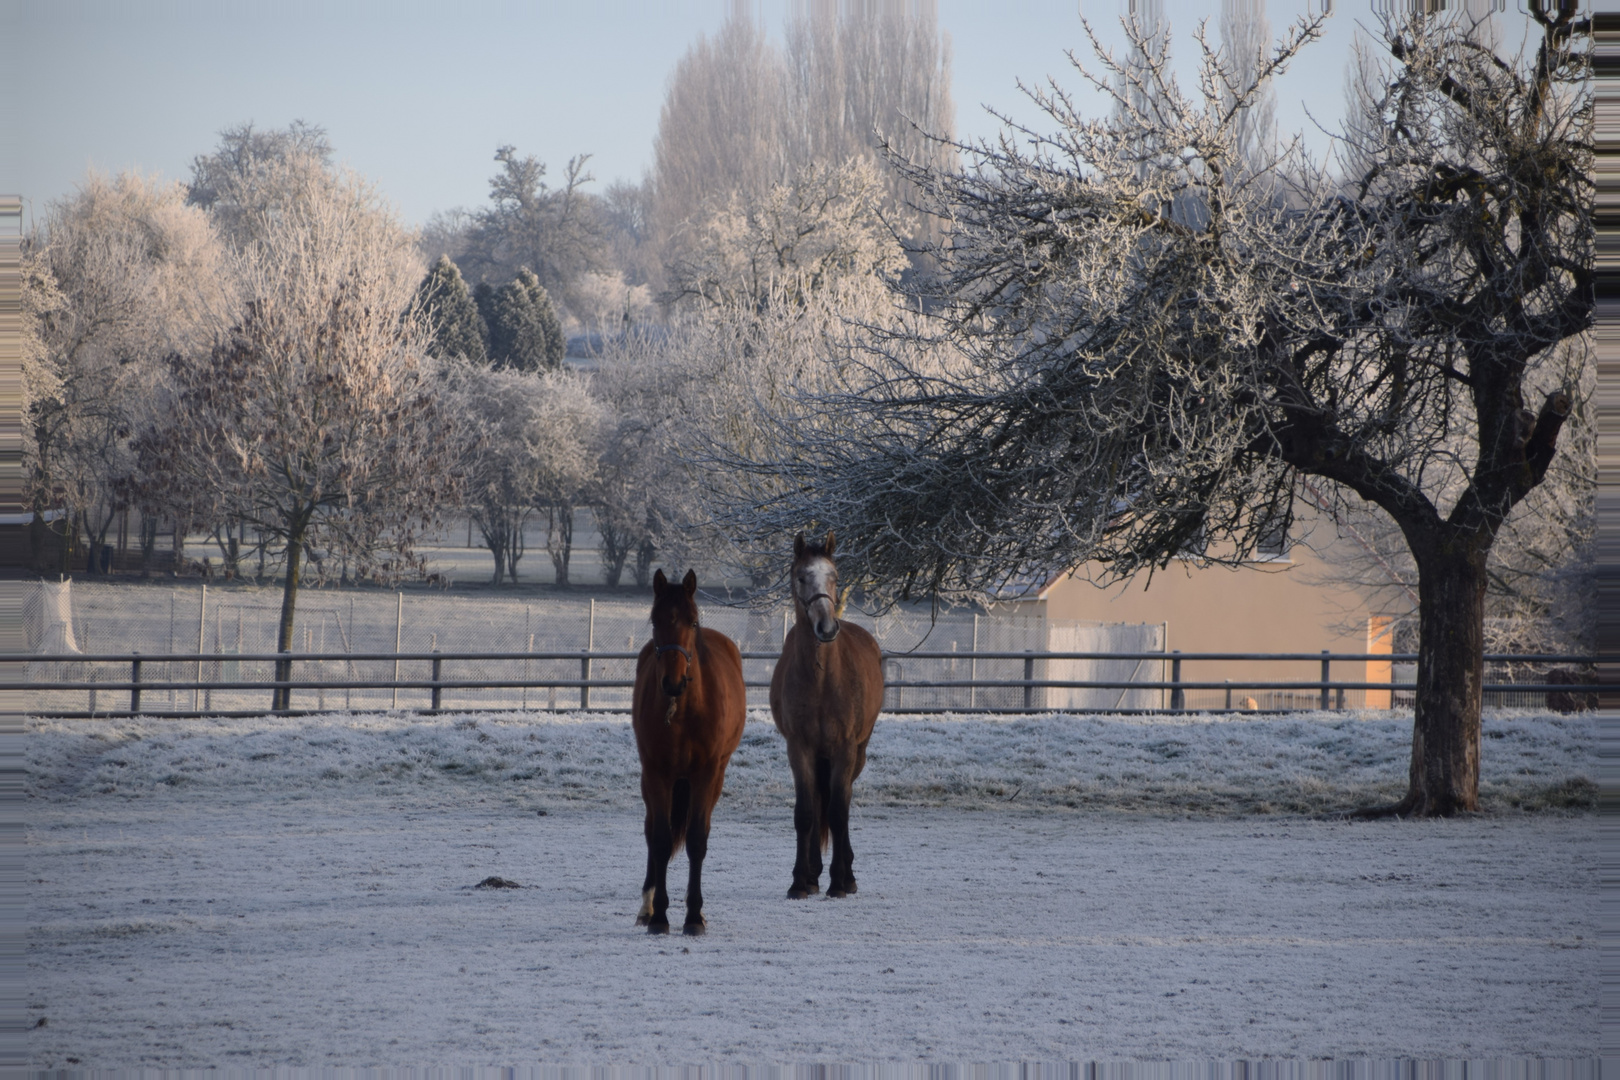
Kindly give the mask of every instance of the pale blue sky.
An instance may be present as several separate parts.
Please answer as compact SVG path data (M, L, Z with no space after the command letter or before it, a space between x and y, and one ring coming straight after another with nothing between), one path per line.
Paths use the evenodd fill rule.
M0 44L9 56L0 74L16 110L0 140L0 191L21 192L35 210L72 189L90 166L107 172L133 168L184 179L192 157L213 147L221 127L246 120L277 127L297 118L326 126L341 161L371 178L413 224L437 210L483 202L495 147L507 142L546 161L555 178L570 155L588 151L599 191L614 179L637 179L649 165L665 81L677 58L699 34L716 30L730 7L725 0L577 3L543 2L422 3L418 0L232 3L191 0L0 0ZM987 102L1024 119L1035 115L1014 84L1056 75L1065 86L1080 87L1062 52L1084 47L1077 0L939 0L940 26L951 36L958 134L990 135L996 127L980 106ZM1279 88L1278 126L1288 131L1307 127L1306 107L1330 127L1338 118L1345 66L1356 23L1373 24L1370 0L1339 0L1326 37L1303 57ZM1198 18L1218 16L1219 0L1165 0L1180 58L1194 54L1189 32ZM1082 0L1087 18L1116 41L1125 0ZM1274 33L1305 9L1307 0L1270 0L1269 15ZM784 18L788 0L756 0L756 8L773 27ZM1325 150L1327 140L1312 132L1312 146Z

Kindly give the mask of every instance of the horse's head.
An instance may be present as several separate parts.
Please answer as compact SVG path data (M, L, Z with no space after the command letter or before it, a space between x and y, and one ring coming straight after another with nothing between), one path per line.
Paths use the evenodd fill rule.
M663 691L667 697L673 699L685 692L691 678L697 641L698 613L695 597L697 582L695 571L688 570L680 586L671 585L661 568L656 572L653 583L655 596L651 618L653 628L654 658Z
M835 536L830 530L824 541L807 543L801 532L796 538L794 560L790 574L790 585L796 606L806 612L818 641L829 644L839 634L837 573L832 557L835 550Z

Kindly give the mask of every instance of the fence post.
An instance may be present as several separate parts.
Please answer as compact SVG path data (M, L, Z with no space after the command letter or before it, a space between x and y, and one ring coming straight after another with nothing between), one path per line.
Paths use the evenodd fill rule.
M193 711L198 711L201 701L201 685L203 678L203 661L201 657L205 644L207 585L205 581L201 587L197 644L198 659L196 663L196 680L199 685L193 690Z
M1229 712L1232 708L1232 692L1230 679L1226 679L1225 696L1224 708Z
M396 595L396 635L394 649L396 658L393 667L393 674L394 686L392 690L392 709L398 709L399 685L399 661L397 657L401 647L402 635L402 609L403 595L399 591Z
M130 692L130 713L139 715L141 702L141 692L139 684L142 680L142 663L138 652L132 660L131 669L131 681L133 685Z
M434 713L438 713L441 707L441 669L442 659L437 654L439 650L434 650L435 655L432 661L432 677L431 708Z
M584 711L590 707L590 696L588 683L591 678L591 652L594 648L594 628L596 612L596 600L592 598L589 605L589 609L587 633L587 648L582 656L581 665L581 678L580 707Z
M1034 688L1031 684L1034 678L1034 658L1031 650L1025 650L1026 654L1023 669L1023 677L1025 682L1023 696L1023 707L1030 710L1033 706L1033 692Z
M973 622L971 652L974 656L970 661L970 682L977 683L977 656L979 641L979 614L973 614ZM969 689L969 709L976 709L977 686L973 685Z
M1327 684L1330 679L1330 669L1329 650L1322 650L1323 659L1321 661L1321 684L1319 703L1319 709L1326 710L1330 708L1330 692Z
M530 687L529 682L532 676L531 663L527 658L523 662L523 671L524 685L522 689L522 709L527 710L528 695ZM532 654L534 646L534 634L530 632L527 636L527 652ZM528 622L528 609L526 605L526 626Z
M1174 684L1171 691L1171 698L1170 707L1172 711L1181 711L1185 709L1185 695L1180 686L1182 672L1181 665L1180 650L1172 650L1172 663L1171 682Z

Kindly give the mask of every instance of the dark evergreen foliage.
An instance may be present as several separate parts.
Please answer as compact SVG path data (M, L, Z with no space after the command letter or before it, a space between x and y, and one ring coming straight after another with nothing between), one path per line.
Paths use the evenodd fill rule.
M565 342L557 316L546 291L532 272L524 267L514 280L493 291L481 284L478 295L480 306L485 308L488 327L488 355L495 368L506 367L529 372L560 366L565 349Z
M544 355L547 366L554 367L561 366L566 352L566 339L558 316L548 293L535 275L526 267L520 270L516 280L529 295L534 311L535 320L542 330L544 337Z
M418 300L427 311L433 327L433 342L431 350L436 357L458 357L480 364L486 362L486 339L488 334L483 315L455 264L442 254L418 288Z

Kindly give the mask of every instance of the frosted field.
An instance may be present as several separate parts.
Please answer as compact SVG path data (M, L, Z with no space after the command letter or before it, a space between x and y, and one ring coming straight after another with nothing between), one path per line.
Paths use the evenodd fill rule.
M1483 816L1451 822L1343 822L1328 813L1399 792L1411 721L1323 712L1276 719L882 718L853 813L858 897L784 901L792 860L791 791L779 737L763 715L752 716L717 813L706 872L708 936L651 938L632 926L644 861L634 745L623 716L364 716L214 721L31 721L27 742L28 1039L35 1067L488 1065L1378 1057L1590 1057L1598 1053L1599 923L1596 719L1488 714ZM673 916L684 894L684 857L671 867ZM473 888L492 874L521 889Z

